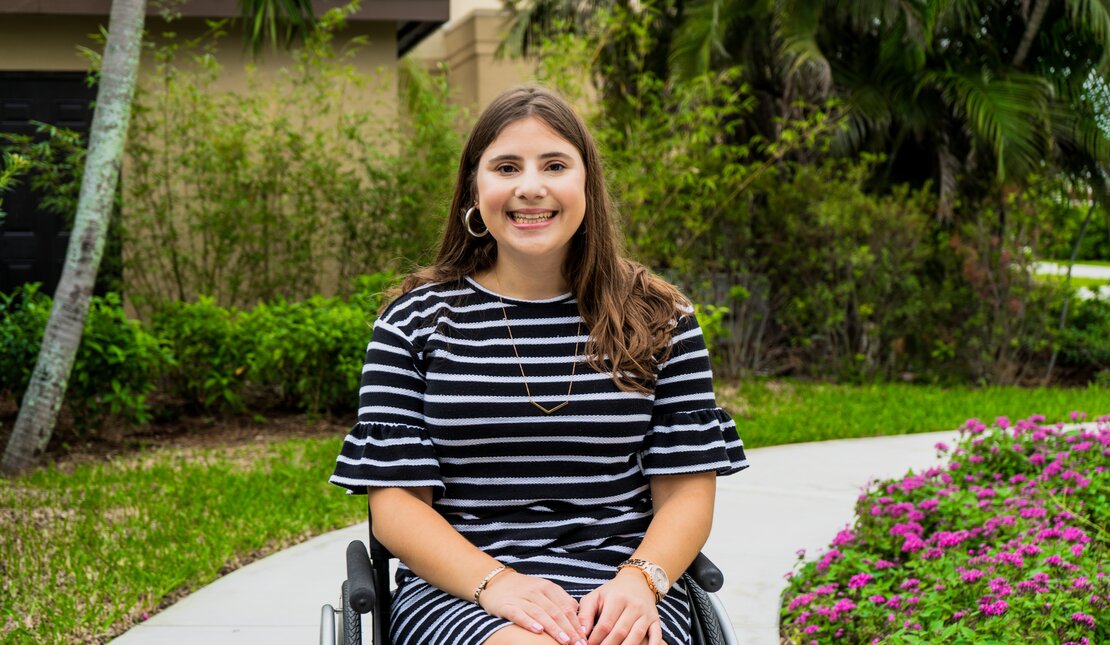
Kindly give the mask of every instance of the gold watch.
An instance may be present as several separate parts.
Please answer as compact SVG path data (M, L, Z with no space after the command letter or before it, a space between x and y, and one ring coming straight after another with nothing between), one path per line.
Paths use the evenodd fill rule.
M628 559L618 565L617 572L626 567L634 567L641 571L645 578L658 603L668 592L671 585L669 578L665 570L660 566L654 563L640 559Z

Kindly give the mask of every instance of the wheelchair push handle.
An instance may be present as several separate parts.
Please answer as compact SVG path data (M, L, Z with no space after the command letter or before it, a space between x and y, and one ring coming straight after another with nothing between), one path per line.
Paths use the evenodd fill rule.
M366 547L361 540L354 540L348 545L346 555L348 589L350 606L361 614L365 614L371 611L374 607L376 591L371 571L371 564Z
M702 589L710 593L714 593L718 591L722 588L724 580L723 572L703 553L699 552L695 559L687 570L687 572Z

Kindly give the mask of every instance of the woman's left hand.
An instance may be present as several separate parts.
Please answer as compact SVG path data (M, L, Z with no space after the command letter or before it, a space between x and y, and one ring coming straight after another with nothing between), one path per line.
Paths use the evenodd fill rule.
M578 615L580 623L588 629L589 645L663 645L661 625L654 594L649 588L641 572L633 568L624 568L613 579L591 592L580 601Z

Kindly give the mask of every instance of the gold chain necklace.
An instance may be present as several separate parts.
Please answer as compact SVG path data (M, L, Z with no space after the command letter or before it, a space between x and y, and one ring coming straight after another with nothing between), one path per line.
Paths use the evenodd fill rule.
M582 320L578 322L576 333L576 341L572 364L572 368L566 401L551 408L546 408L533 399L529 387L521 358L512 333L506 307L502 296L498 293L502 311L511 346L518 362L528 401L537 408L546 414L551 414L569 405L578 360L579 339L581 332ZM502 289L499 278L496 274L499 293Z

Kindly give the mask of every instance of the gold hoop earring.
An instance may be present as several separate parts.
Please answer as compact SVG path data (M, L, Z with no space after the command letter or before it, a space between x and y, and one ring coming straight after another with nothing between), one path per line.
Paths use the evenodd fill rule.
M468 233L473 237L480 238L489 234L488 226L481 233L477 233L471 228L470 219L473 214L478 208L475 206L471 206L466 212L464 216L464 225Z

